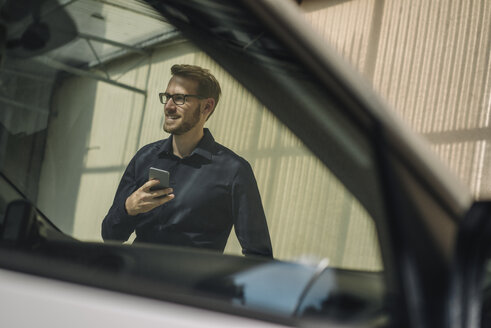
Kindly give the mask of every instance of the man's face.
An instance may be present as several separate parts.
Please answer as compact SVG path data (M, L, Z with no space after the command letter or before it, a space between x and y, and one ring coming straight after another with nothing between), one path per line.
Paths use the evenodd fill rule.
M181 105L176 105L173 100L169 100L164 107L165 114L164 131L176 135L181 135L194 129L202 129L204 124L201 114L200 107L201 106L200 99L195 97L187 97L185 103ZM177 94L191 94L196 95L198 84L198 82L190 79L178 76L173 76L169 82L165 92L172 95Z

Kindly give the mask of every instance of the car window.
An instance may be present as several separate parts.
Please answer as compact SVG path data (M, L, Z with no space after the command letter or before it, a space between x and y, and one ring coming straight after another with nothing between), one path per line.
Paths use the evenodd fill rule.
M63 232L81 241L101 243L101 223L110 208L123 173L136 152L148 144L169 136L162 130L163 108L157 95L166 89L172 65L176 63L198 65L210 69L222 85L222 99L207 125L216 140L250 162L258 185L270 233L275 262L241 271L224 273L186 286L211 294L226 295L234 305L285 315L329 316L343 320L353 313L349 307L352 303L360 318L372 318L382 312L385 292L382 260L375 222L382 217L382 197L373 158L374 152L366 134L370 127L369 118L354 115L357 106L342 108L334 93L328 93L307 73L304 67L269 36L258 33L248 21L225 19L214 31L216 39L225 44L223 51L243 50L250 57L237 59L235 64L244 64L243 79L270 83L271 92L266 95L244 85L229 72L232 61L223 67L197 44L187 38L151 7L141 2L128 2L126 6L89 0L67 3L59 9L55 2L47 1L45 10L64 10L80 34L58 48L31 58L7 57L2 77L11 81L2 101L9 105L2 109L2 153L1 170ZM327 127L330 137L320 136L315 146L305 145L297 135L316 134L317 124ZM264 303L260 278L266 276L269 282L278 276L285 277L269 287L278 295ZM233 258L241 256L241 246L232 230L224 252ZM298 116L298 126L284 126L280 115ZM316 113L318 120L306 125L303 114L308 111ZM125 40L121 35L135 30L140 26L147 28L139 34ZM124 17L134 19L124 32L118 33ZM186 22L177 5L171 15ZM1 187L4 204L12 198ZM172 280L191 273L175 272ZM190 270L189 262L177 267ZM298 279L305 284L290 284Z
M53 97L57 115L50 123L47 140L47 152L41 169L38 206L66 232L81 240L94 241L101 240L100 225L113 200L117 185L127 164L136 151L145 145L168 136L161 128L163 113L157 94L166 88L170 66L177 62L203 65L212 68L223 86L223 97L208 125L216 140L238 153L250 162L257 179L270 229L276 258L292 260L304 257L330 258L332 266L376 270L381 269L380 259L373 222L363 208L328 169L284 126L256 99L211 59L188 42L184 41L178 45L160 49L153 54L150 72L145 61L132 69L120 80L138 84L147 80L148 99L137 93L99 82L79 77L66 78ZM140 58L131 58L106 65L110 76L137 64ZM240 254L240 246L232 232L227 253ZM168 59L170 51L174 56Z

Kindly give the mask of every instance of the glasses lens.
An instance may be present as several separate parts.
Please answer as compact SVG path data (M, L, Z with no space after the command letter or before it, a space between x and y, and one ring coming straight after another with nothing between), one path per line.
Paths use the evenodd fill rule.
M173 95L173 100L176 105L181 105L185 103L185 96L180 94Z
M171 97L173 101L176 105L182 105L186 102L185 101L186 96L182 94L178 94L172 95L165 93L160 93L159 95L160 101L162 104L166 104L170 101Z
M160 101L162 104L166 104L167 103L169 98L163 93L159 93L159 97Z

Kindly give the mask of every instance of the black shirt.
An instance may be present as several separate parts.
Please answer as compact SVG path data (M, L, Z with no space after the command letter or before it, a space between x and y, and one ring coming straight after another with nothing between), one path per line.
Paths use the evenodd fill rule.
M233 224L244 254L272 256L272 247L260 196L252 169L248 162L230 150L216 142L209 131L205 128L204 136L194 151L187 157L181 159L172 153L172 137L149 144L140 149L129 163L119 185L112 205L102 224L102 236L104 240L126 241L133 231L137 232L135 242L143 242L213 249L223 252ZM125 208L125 201L133 192L148 181L148 173L150 166L170 171L170 185L173 189L174 199L148 212L134 216L128 215Z

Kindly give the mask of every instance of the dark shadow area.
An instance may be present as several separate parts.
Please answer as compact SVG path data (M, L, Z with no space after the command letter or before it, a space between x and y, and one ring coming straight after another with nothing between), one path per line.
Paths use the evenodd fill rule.
M36 202L38 194L38 186L42 160L44 154L46 137L46 131L44 130L29 135L25 134L19 134L15 135L10 133L1 123L0 126L1 144L2 150L0 164L0 170L9 177L18 188L20 188L31 201Z

